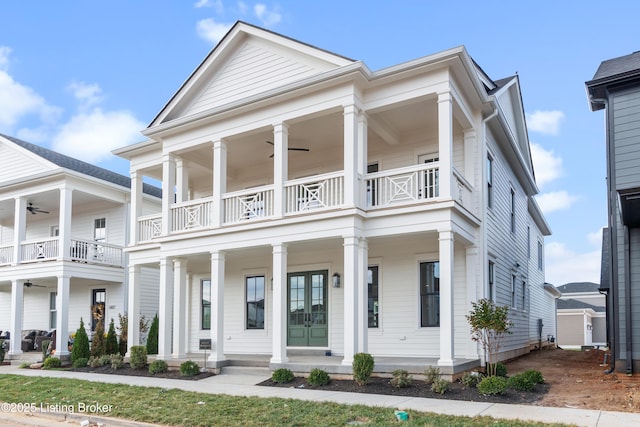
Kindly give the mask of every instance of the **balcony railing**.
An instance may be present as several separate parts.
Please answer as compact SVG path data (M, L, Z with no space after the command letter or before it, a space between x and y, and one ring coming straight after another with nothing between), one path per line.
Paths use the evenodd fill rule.
M3 245L5 246L0 246L0 266L3 265L10 265L13 261L13 256L14 246L12 245Z
M199 229L209 227L211 223L213 201L212 197L203 199L192 200L185 202L177 203L171 206L170 212L171 220L171 231L183 231Z
M123 266L122 247L102 242L93 241L93 240L72 239L70 247L70 256L73 261L107 265L120 267Z
M145 241L149 241L156 237L160 236L162 232L162 214L153 214L144 216L138 218L138 224L139 228L138 237L138 241L144 242Z
M439 197L439 170L438 163L419 164L420 165L368 174L366 179L367 199L367 208L380 208L428 200L433 200Z
M273 203L274 193L273 186L264 186L236 192L227 193L223 196L224 212L224 224L231 224L249 220L261 219L273 216L274 212L274 201Z
M339 206L344 203L344 177L342 172L319 175L285 182L285 187L286 205L285 214L289 215L311 211L325 210Z
M59 237L52 237L50 238L41 239L34 241L24 242L20 244L20 258L21 262L30 262L57 259L59 251Z

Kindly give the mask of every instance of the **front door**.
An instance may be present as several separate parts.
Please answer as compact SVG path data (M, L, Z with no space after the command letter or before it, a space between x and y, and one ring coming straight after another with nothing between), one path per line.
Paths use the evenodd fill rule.
M328 306L327 290L328 270L319 271L292 273L288 273L288 304L289 308L287 346L301 346L324 347L328 346L328 324L327 320Z

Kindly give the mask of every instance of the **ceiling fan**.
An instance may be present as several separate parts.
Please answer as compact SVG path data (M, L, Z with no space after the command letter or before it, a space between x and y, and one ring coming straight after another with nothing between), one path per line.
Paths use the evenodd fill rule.
M24 286L28 288L35 287L39 287L43 288L47 287L43 285L38 285L33 283L29 281L25 281L27 282L24 282Z
M29 202L26 208L30 213L34 215L38 213L44 213L48 214L50 212L41 209L38 207L33 205L33 203Z
M308 152L311 150L307 148L289 147L288 146L288 150L293 151L301 151ZM273 146L275 144L271 141L267 140L265 142ZM273 158L274 156L274 154L272 154L268 157Z

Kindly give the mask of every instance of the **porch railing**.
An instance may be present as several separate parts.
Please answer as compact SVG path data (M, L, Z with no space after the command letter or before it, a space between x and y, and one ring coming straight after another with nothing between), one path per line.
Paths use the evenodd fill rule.
M52 237L50 238L41 239L34 241L24 242L20 244L20 258L21 262L29 262L55 259L58 257L59 249L59 237Z
M212 198L204 198L173 204L170 209L171 221L171 231L176 232L198 229L209 227L211 223L213 200Z
M3 245L5 246L0 246L0 266L5 265L10 265L13 261L14 246L12 245Z
M456 184L457 192L454 196L458 201L463 206L468 209L473 211L472 200L473 189L471 185L463 176L458 170L454 168L453 173L455 180Z
M404 204L426 200L432 200L439 197L439 166L436 162L369 174L366 179L367 205L368 208L380 208L400 204Z
M223 194L224 216L224 224L230 224L245 221L265 218L273 216L274 212L274 193L273 186L263 186L235 192Z
M90 240L76 239L72 238L70 248L70 256L73 261L107 265L112 266L123 266L122 247L102 242Z
M138 218L138 224L139 228L138 233L138 241L144 242L145 241L149 241L156 237L160 236L162 232L162 214L153 214L144 216Z
M292 214L327 209L342 205L344 202L344 176L343 172L338 172L288 181L285 184L286 205L285 214Z

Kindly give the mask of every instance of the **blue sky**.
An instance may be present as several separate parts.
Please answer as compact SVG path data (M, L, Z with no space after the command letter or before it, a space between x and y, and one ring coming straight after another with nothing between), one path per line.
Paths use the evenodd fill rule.
M640 50L639 1L552 1L518 2L496 1L314 1L288 0L259 2L211 0L69 1L9 1L0 3L0 131L128 175L128 163L109 154L112 149L143 140L139 131L146 126L235 21L240 19L330 51L365 62L372 71L462 45L494 80L519 73L537 179L541 191L538 200L554 233L546 242L546 280L558 286L571 281L599 281L600 241L601 228L606 225L604 113L590 112L583 82L591 79L601 61Z

